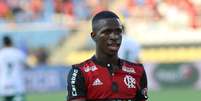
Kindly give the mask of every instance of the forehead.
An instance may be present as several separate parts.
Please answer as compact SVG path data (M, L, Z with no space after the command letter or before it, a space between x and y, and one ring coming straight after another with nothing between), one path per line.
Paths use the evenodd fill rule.
M109 29L122 28L122 25L119 19L115 18L107 18L105 19L101 19L97 21L94 27L96 27L97 30Z

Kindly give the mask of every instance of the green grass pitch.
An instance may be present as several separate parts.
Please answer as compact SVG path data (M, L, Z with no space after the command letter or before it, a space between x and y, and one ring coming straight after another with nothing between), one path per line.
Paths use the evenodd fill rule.
M200 101L201 99L201 90L184 89L162 89L164 90L154 91L149 91L149 101ZM66 99L66 92L53 92L55 93L51 92L53 93L32 93L28 94L27 99L27 101L65 101Z
M156 91L151 91L148 93L149 97L149 101L200 101L201 99L201 90L184 89L166 89L162 90ZM28 95L27 99L29 100L27 101L65 101L66 97L66 93L64 92L59 92L55 93L48 93L44 94L42 93L36 94L32 94Z

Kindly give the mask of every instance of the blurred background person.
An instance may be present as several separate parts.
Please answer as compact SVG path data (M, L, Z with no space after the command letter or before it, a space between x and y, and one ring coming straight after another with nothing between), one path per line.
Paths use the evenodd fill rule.
M26 61L26 55L20 50L14 47L13 48L13 43L11 38L8 36L4 36L3 39L3 47L0 51L0 96L4 97L3 98L3 101L25 101L25 89L24 72Z
M140 44L137 42L132 38L128 36L126 30L125 26L123 26L123 31L122 42L120 48L118 52L119 57L128 61L133 62L139 62L140 48Z

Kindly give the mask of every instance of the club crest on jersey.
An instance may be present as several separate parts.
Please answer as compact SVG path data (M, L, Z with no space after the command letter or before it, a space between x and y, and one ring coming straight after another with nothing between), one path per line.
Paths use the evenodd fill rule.
M136 86L136 82L135 78L134 78L131 76L130 75L126 75L124 78L124 82L127 86L129 88L136 88L136 87L135 84Z
M85 68L84 71L86 72L93 71L97 70L97 67L95 66L89 66Z
M131 68L124 66L123 65L122 70L129 73L136 73L134 69L135 68Z

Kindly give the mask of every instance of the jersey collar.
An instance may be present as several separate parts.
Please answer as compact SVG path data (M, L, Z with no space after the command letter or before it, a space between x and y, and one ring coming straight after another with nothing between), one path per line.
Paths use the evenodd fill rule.
M102 67L108 67L109 69L109 65L111 66L111 64L103 64L103 63L98 62L96 57L94 56L96 55L92 56L91 60L97 65L100 65ZM119 57L118 59L119 63L118 61L118 68L119 66L121 70L123 63L123 62Z

